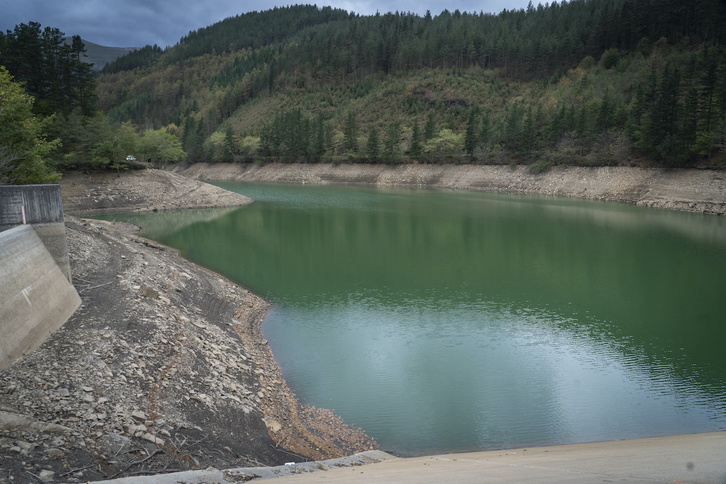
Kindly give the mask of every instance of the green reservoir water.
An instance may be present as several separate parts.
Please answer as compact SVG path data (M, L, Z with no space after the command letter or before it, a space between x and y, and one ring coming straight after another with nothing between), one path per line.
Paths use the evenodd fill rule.
M382 449L405 455L548 445L726 430L726 218L651 210L626 205L465 192L324 186L216 183L258 201L239 209L186 211L122 217L145 227L145 235L180 249L186 257L234 279L274 303L262 327L290 386L303 403L330 409L376 438Z

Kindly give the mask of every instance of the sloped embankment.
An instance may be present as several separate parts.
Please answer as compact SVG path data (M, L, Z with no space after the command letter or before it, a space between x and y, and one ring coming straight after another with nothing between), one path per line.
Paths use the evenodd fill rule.
M65 212L73 214L94 214L114 212L137 212L176 209L240 206L252 202L249 198L205 183L163 170L150 169L137 171L117 173L97 173L91 174L73 173L65 175L61 181L62 198Z
M297 402L287 387L259 327L270 305L245 289L215 273L183 259L174 250L138 236L136 226L66 217L66 228L73 280L83 306L36 350L0 373L0 483L55 479L65 482L84 482L123 476L211 467L223 468L268 465L341 456L343 451L309 432L299 418ZM109 177L68 177L63 184L63 198L74 213L97 212L101 207L131 210L241 204L251 200L182 176L156 170ZM352 443L347 452L362 450L361 443L371 444L361 432L341 426L342 439Z

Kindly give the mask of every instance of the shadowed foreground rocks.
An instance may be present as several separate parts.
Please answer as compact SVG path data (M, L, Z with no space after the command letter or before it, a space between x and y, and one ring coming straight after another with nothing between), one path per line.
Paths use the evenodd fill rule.
M78 312L39 349L0 374L0 404L6 418L1 421L0 453L4 475L0 481L12 475L22 483L32 476L47 478L52 471L57 478L84 481L138 473L151 473L216 466L265 465L342 455L340 451L294 427L295 404L258 329L268 307L265 301L217 275L178 257L173 251L136 236L130 226L70 219L67 228L74 282L84 302Z

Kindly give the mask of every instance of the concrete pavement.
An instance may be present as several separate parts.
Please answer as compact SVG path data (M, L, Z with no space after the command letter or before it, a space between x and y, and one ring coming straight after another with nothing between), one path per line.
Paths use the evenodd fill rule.
M340 469L316 475L312 474L294 476L278 479L275 484L296 483L383 483L486 483L505 482L528 483L679 482L726 484L726 432L623 441L447 455L391 460L359 468Z
M499 483L503 482L532 483L666 483L677 482L715 484L726 484L726 432L710 433L620 441L432 456L412 458L396 458L374 451L362 461L376 462L361 466L361 459L352 459L346 466L308 463L282 466L284 472L272 471L266 475L241 469L204 476L197 471L141 478L131 478L108 481L117 484L135 484L218 483L246 481L254 475L264 479L283 475L275 479L274 484L337 483Z

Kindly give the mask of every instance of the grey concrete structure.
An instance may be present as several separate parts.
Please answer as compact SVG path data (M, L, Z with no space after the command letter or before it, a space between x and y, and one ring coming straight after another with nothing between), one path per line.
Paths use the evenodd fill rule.
M0 187L0 232L22 224L32 224L49 252L67 279L71 283L71 275L65 231L63 209L59 185L6 185Z
M578 484L668 482L715 484L726 484L726 432L710 433L609 442L430 456L401 459L381 453L371 455L368 466L364 459L352 460L346 465L329 465L327 460L319 466L304 463L287 466L283 469L272 467L263 473L258 467L225 471L209 470L143 477L131 477L102 482L117 484L187 484L245 482L276 477L275 484L291 483L409 483L413 484L434 483L526 483L548 484L573 483ZM357 455L364 457L367 453Z
M21 225L0 233L0 370L7 367L24 354L31 351L41 344L51 333L63 325L81 304L79 295L60 268L32 226L28 225Z
M291 462L285 465L265 467L252 467L221 470L213 468L148 476L125 477L106 481L97 481L97 483L116 484L200 484L245 482L263 479L279 478L298 475L315 473L317 478L326 477L319 472L347 468L357 468L364 465L377 463L397 458L387 453L376 450L371 450L344 457L322 461L315 461L295 463Z

